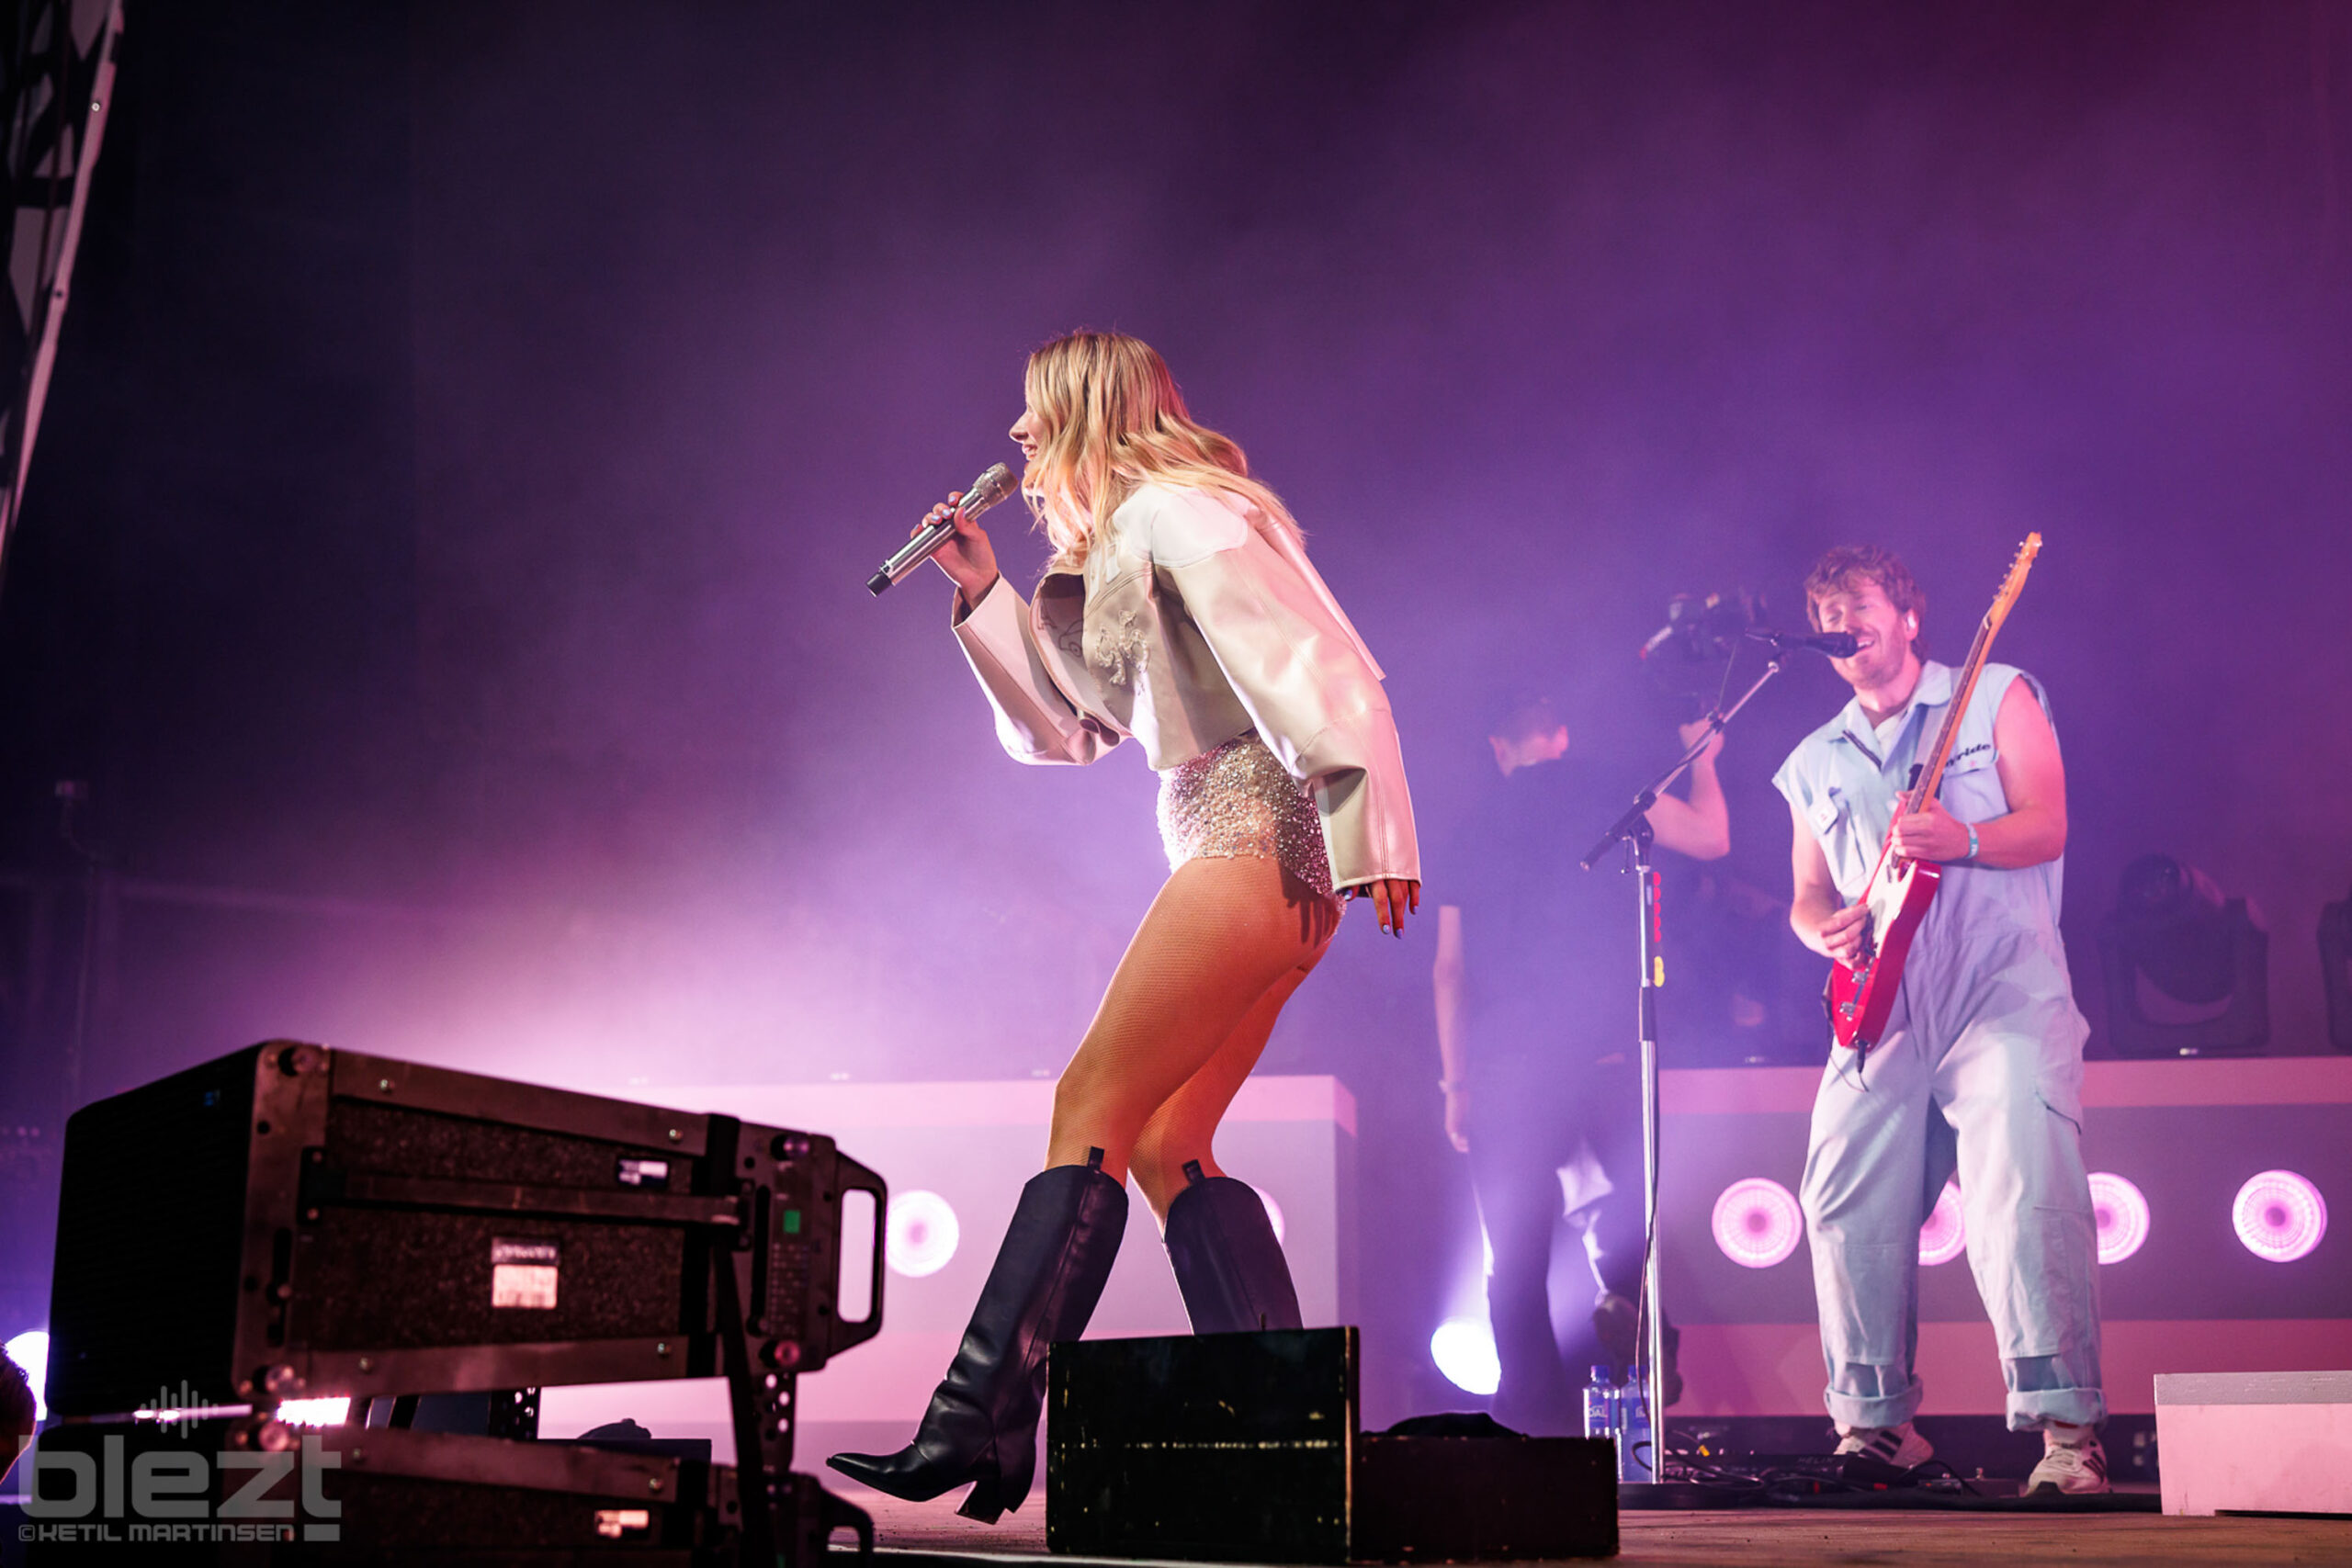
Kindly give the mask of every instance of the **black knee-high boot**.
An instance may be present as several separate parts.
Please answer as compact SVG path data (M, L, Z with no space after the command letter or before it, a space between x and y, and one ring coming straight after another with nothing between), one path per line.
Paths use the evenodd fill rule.
M1125 1186L1101 1171L1099 1150L1088 1165L1048 1168L1024 1185L1010 1226L954 1361L908 1447L890 1455L836 1454L829 1465L869 1486L908 1500L929 1500L966 1482L977 1483L958 1512L988 1523L1023 1501L1032 1484L1049 1346L1080 1337L1098 1302L1124 1234L1128 1206Z
M1184 1165L1188 1186L1169 1204L1163 1237L1193 1327L1197 1335L1302 1327L1302 1318L1291 1276L1261 1198L1249 1184L1230 1178L1204 1178L1197 1160Z

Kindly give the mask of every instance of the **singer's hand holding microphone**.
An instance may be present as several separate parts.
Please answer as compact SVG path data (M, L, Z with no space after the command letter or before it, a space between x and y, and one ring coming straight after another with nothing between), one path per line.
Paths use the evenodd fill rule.
M944 523L951 525L953 532L930 558L956 582L965 607L976 605L1000 576L990 538L976 518L959 509L965 493L952 491L946 502L933 507L910 535L914 539Z
M1014 491L1018 483L1004 464L996 464L983 473L967 491L951 491L946 501L932 509L910 533L909 542L888 558L868 581L869 592L876 596L914 570L925 558L933 558L956 584L966 608L975 605L1000 576L990 540L976 521L979 515Z

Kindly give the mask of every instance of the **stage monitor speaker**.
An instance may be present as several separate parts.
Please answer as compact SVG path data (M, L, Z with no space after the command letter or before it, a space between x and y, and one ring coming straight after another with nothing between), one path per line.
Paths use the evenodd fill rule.
M85 1108L67 1123L52 1298L49 1404L69 1422L153 1410L243 1405L264 1416L293 1398L400 1396L726 1376L739 1465L763 1478L767 1506L749 1521L751 1555L787 1544L797 1378L878 1333L882 1321L886 1185L820 1134L625 1102L299 1043L270 1041ZM861 1270L843 1280L844 1209L857 1192L871 1201ZM863 1297L854 1316L842 1311L842 1293Z
M1284 1563L1467 1562L1614 1555L1618 1548L1614 1450L1608 1441L1583 1438L1374 1435L1358 1433L1358 1342L1353 1327L1057 1343L1049 1359L1046 1540L1055 1554Z
M44 1432L22 1476L29 1562L88 1562L118 1542L129 1560L159 1552L163 1562L535 1564L612 1559L689 1568L732 1568L747 1560L735 1469L670 1456L390 1428L291 1427L264 1415L180 1423L72 1424ZM800 1565L821 1562L834 1529L853 1529L870 1553L871 1526L863 1514L824 1493L811 1475L789 1476L782 1559Z
M297 1397L460 1392L721 1375L720 1295L738 1293L754 1352L771 1370L805 1373L880 1330L884 1182L818 1134L691 1114L297 1043L270 1042L84 1108L67 1125L52 1299L50 1406L68 1417L115 1414L167 1404L270 1403ZM873 1200L866 1312L852 1322L836 1311L844 1197L856 1190Z

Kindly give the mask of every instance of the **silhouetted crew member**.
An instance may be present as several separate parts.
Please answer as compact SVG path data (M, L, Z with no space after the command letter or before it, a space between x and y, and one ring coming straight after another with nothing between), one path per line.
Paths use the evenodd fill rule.
M1487 1300L1501 1372L1495 1414L1508 1425L1535 1434L1581 1431L1576 1384L1562 1363L1547 1293L1555 1226L1566 1205L1575 1206L1598 1292L1590 1312L1600 1344L1621 1370L1634 1362L1645 1221L1635 1006L1638 964L1634 886L1609 863L1585 873L1575 859L1624 808L1634 791L1572 750L1569 730L1547 702L1533 699L1503 711L1488 737L1494 765L1452 842L1433 972L1447 1135L1466 1155L1493 1262ZM1720 736L1690 768L1690 800L1663 795L1649 814L1659 844L1702 861L1729 852L1727 813L1715 769ZM1696 724L1682 731L1686 747L1700 737Z

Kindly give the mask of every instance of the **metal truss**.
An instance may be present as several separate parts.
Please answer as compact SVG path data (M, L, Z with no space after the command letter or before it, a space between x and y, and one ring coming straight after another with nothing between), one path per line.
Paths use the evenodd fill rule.
M0 127L6 201L13 220L9 235L8 310L0 315L0 573L17 517L66 305L70 281L91 181L110 103L122 21L121 0L11 0L0 12L8 24L0 39Z

